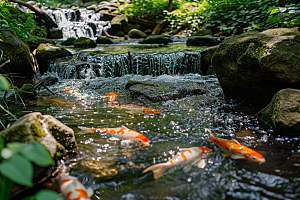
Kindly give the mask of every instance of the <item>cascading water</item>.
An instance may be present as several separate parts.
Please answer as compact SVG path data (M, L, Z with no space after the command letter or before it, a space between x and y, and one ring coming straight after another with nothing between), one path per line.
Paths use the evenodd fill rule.
M93 10L81 9L76 10L72 9L61 9L57 10L47 9L45 12L57 23L58 27L62 29L63 35L63 39L74 37L76 38L80 37L84 37L93 38L97 36L101 35L102 31L110 28L110 21L100 21L100 13L95 13Z
M134 74L158 76L164 74L201 73L201 55L199 52L189 53L184 53L161 54L129 54L107 55L100 55L91 56L85 53L79 54L76 59L72 60L67 63L59 63L59 62L51 64L49 68L49 72L57 72L60 78L67 79L75 78L80 79L100 77L115 77L122 76L126 74Z

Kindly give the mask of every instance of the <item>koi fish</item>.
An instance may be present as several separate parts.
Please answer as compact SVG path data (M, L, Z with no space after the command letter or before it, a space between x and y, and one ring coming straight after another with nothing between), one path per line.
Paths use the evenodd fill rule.
M60 187L60 191L62 192L62 196L63 196L65 200L90 200L90 198L93 194L93 189L91 188L86 189L84 185L75 177L74 176L70 176L66 169L66 167L63 162L64 161L61 161L63 166L61 172L56 178L56 180L58 184Z
M221 150L225 151L225 154L223 154L224 157L228 157L229 156L233 159L245 159L253 162L257 162L260 164L265 163L266 161L264 157L259 153L252 149L240 144L237 140L233 139L234 140L227 140L216 138L209 129L205 129L205 131L210 133L210 137L211 138L207 139L215 143Z
M107 98L108 100L108 102L112 102L117 100L118 98L118 96L122 96L115 93L114 92L110 92L110 93L104 96L101 97L103 98Z
M149 107L150 108L144 108L142 112L150 114L156 114L164 112L161 110L157 110L153 108Z
M197 167L203 169L206 165L206 163L204 159L208 157L211 153L211 149L204 147L190 147L192 148L187 148L181 149L181 151L173 158L169 161L165 163L156 164L147 168L142 172L145 173L152 170L154 179L157 179L161 177L165 171L171 168L175 167L179 167L183 165L186 165L183 169L184 172L189 172L194 164L198 163Z
M149 107L149 108L143 106L131 104L126 105L124 104L118 105L120 104L114 103L109 106L111 107L122 108L130 110L131 110L133 111L128 113L133 114L135 114L143 112L143 113L152 114L158 114L164 112L161 110L157 110L153 108Z
M69 88L64 88L63 89L65 92L66 93L72 94L70 95L72 96L80 98L77 100L85 100L85 99L79 91Z
M91 128L81 127L79 126L80 129L85 130L96 132L104 132L113 136L118 137L124 140L129 140L136 144L144 146L149 146L150 141L143 135L135 130L129 129L127 127L123 126L116 128L99 128L101 129Z

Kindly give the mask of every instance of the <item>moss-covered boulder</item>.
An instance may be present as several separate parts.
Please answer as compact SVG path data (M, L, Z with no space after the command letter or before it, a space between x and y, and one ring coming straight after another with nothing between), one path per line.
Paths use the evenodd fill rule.
M284 88L300 88L300 31L296 28L278 28L264 31L260 33L252 33L229 37L225 39L213 55L212 64L223 90L225 97L230 98L237 99L263 105L269 103L275 93Z
M73 130L51 116L49 115L43 115L38 112L34 112L25 115L15 122L10 126L6 129L0 132L0 134L5 138L6 142L12 142L31 143L32 141L36 141L44 145L54 159L58 155L66 155L66 150L71 151L76 151L77 145Z
M48 71L48 66L49 68L50 63L59 60L67 60L72 58L73 57L72 53L67 50L67 49L63 47L59 47L49 43L42 43L44 44L40 44L37 49L36 56L39 66L40 73L42 74Z
M81 48L94 48L98 45L97 44L94 40L88 38L82 37L79 38L74 41L73 42L74 47Z
M208 70L211 65L211 62L213 54L215 53L219 46L212 46L214 47L210 47L205 49L201 52L201 68L200 66L202 74L206 75L208 74Z
M138 24L132 24L126 23L122 23L122 30L125 34L129 34L127 33L133 29L139 29L142 27Z
M213 34L211 30L207 29L203 29L201 30L200 30L193 34L192 36L212 36L212 34Z
M73 37L72 38L68 38L68 39L61 42L61 45L69 46L74 44L72 43L77 39Z
M98 44L113 44L114 43L110 38L102 37L97 37L96 42Z
M21 76L25 78L32 78L36 73L33 64L32 58L31 58L29 46L25 43L14 33L8 30L0 30L0 34L4 41L5 42L0 42L0 48L3 52L3 56L0 65L8 60L10 60L10 62L4 65L1 69L1 73L12 73L18 76Z
M166 37L162 35L152 35L148 37L141 41L139 42L142 44L167 44L173 41L168 37Z
M187 46L212 46L217 45L217 39L215 37L209 36L192 36L188 38L187 43L186 41Z
M136 29L133 29L129 31L128 36L131 38L146 38L147 37L147 33L146 35L145 33L141 31Z
M259 118L260 124L264 125L270 128L269 126L277 132L281 132L287 134L293 134L300 135L300 101L299 103L300 95L300 90L288 88L287 89L283 89L276 93L273 97L267 108L261 113Z

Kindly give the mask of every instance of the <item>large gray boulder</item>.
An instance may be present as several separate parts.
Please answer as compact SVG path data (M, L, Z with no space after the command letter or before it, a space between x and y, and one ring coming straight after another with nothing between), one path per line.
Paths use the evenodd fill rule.
M226 38L214 54L213 53L212 64L220 83L226 98L230 98L248 101L258 104L265 105L269 103L275 93L281 89L286 88L300 88L300 34L298 28L278 28L276 29L271 29L258 33L243 34Z
M147 37L147 33L146 35L145 33L141 31L136 29L133 29L128 32L128 36L131 38L146 38Z
M259 120L261 125L269 126L278 132L283 132L286 134L293 134L300 135L300 101L299 103L300 95L300 90L288 88L287 89L283 89L276 93L273 97L267 108L261 114Z

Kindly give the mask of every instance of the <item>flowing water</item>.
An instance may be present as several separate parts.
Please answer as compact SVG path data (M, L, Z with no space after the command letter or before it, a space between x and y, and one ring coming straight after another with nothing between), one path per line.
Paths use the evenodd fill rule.
M31 102L25 111L39 111L45 114L50 114L72 128L75 132L78 145L78 154L69 156L65 162L74 166L71 175L76 176L87 187L92 187L95 192L91 199L119 200L148 199L270 199L300 199L300 177L298 172L300 165L299 137L292 137L272 136L273 130L261 128L256 118L252 117L255 112L246 112L237 104L224 99L217 78L213 76L202 76L198 74L174 75L162 75L154 77L149 75L124 74L120 77L107 77L97 76L76 78L59 76L59 82L49 88L58 94L51 96L45 91L41 89L39 98ZM207 92L202 95L186 97L182 99L153 104L130 96L130 92L124 88L128 80L149 81L160 83L166 81L175 84L181 82L196 83L202 86ZM206 161L207 165L203 170L193 166L190 172L185 173L180 169L167 173L160 179L154 181L152 172L144 174L142 172L145 168L158 163L166 162L176 155L180 148L187 148L195 146L205 146L212 149L213 153ZM207 140L208 136L205 132L205 128L210 128L217 137L226 139L235 138L241 143L261 153L267 159L265 164L252 163L244 160L234 160L222 157L222 152L215 146ZM123 126L138 131L151 140L151 146L143 149L132 147L122 146L120 141L110 140L110 136L100 133L85 133L78 128L79 126L100 128L107 127L111 128ZM135 104L164 110L159 114L147 114L128 109L111 107L108 102L100 97L112 91L120 95L117 100L119 104ZM70 87L81 92L82 96L80 99L64 92L64 87Z

